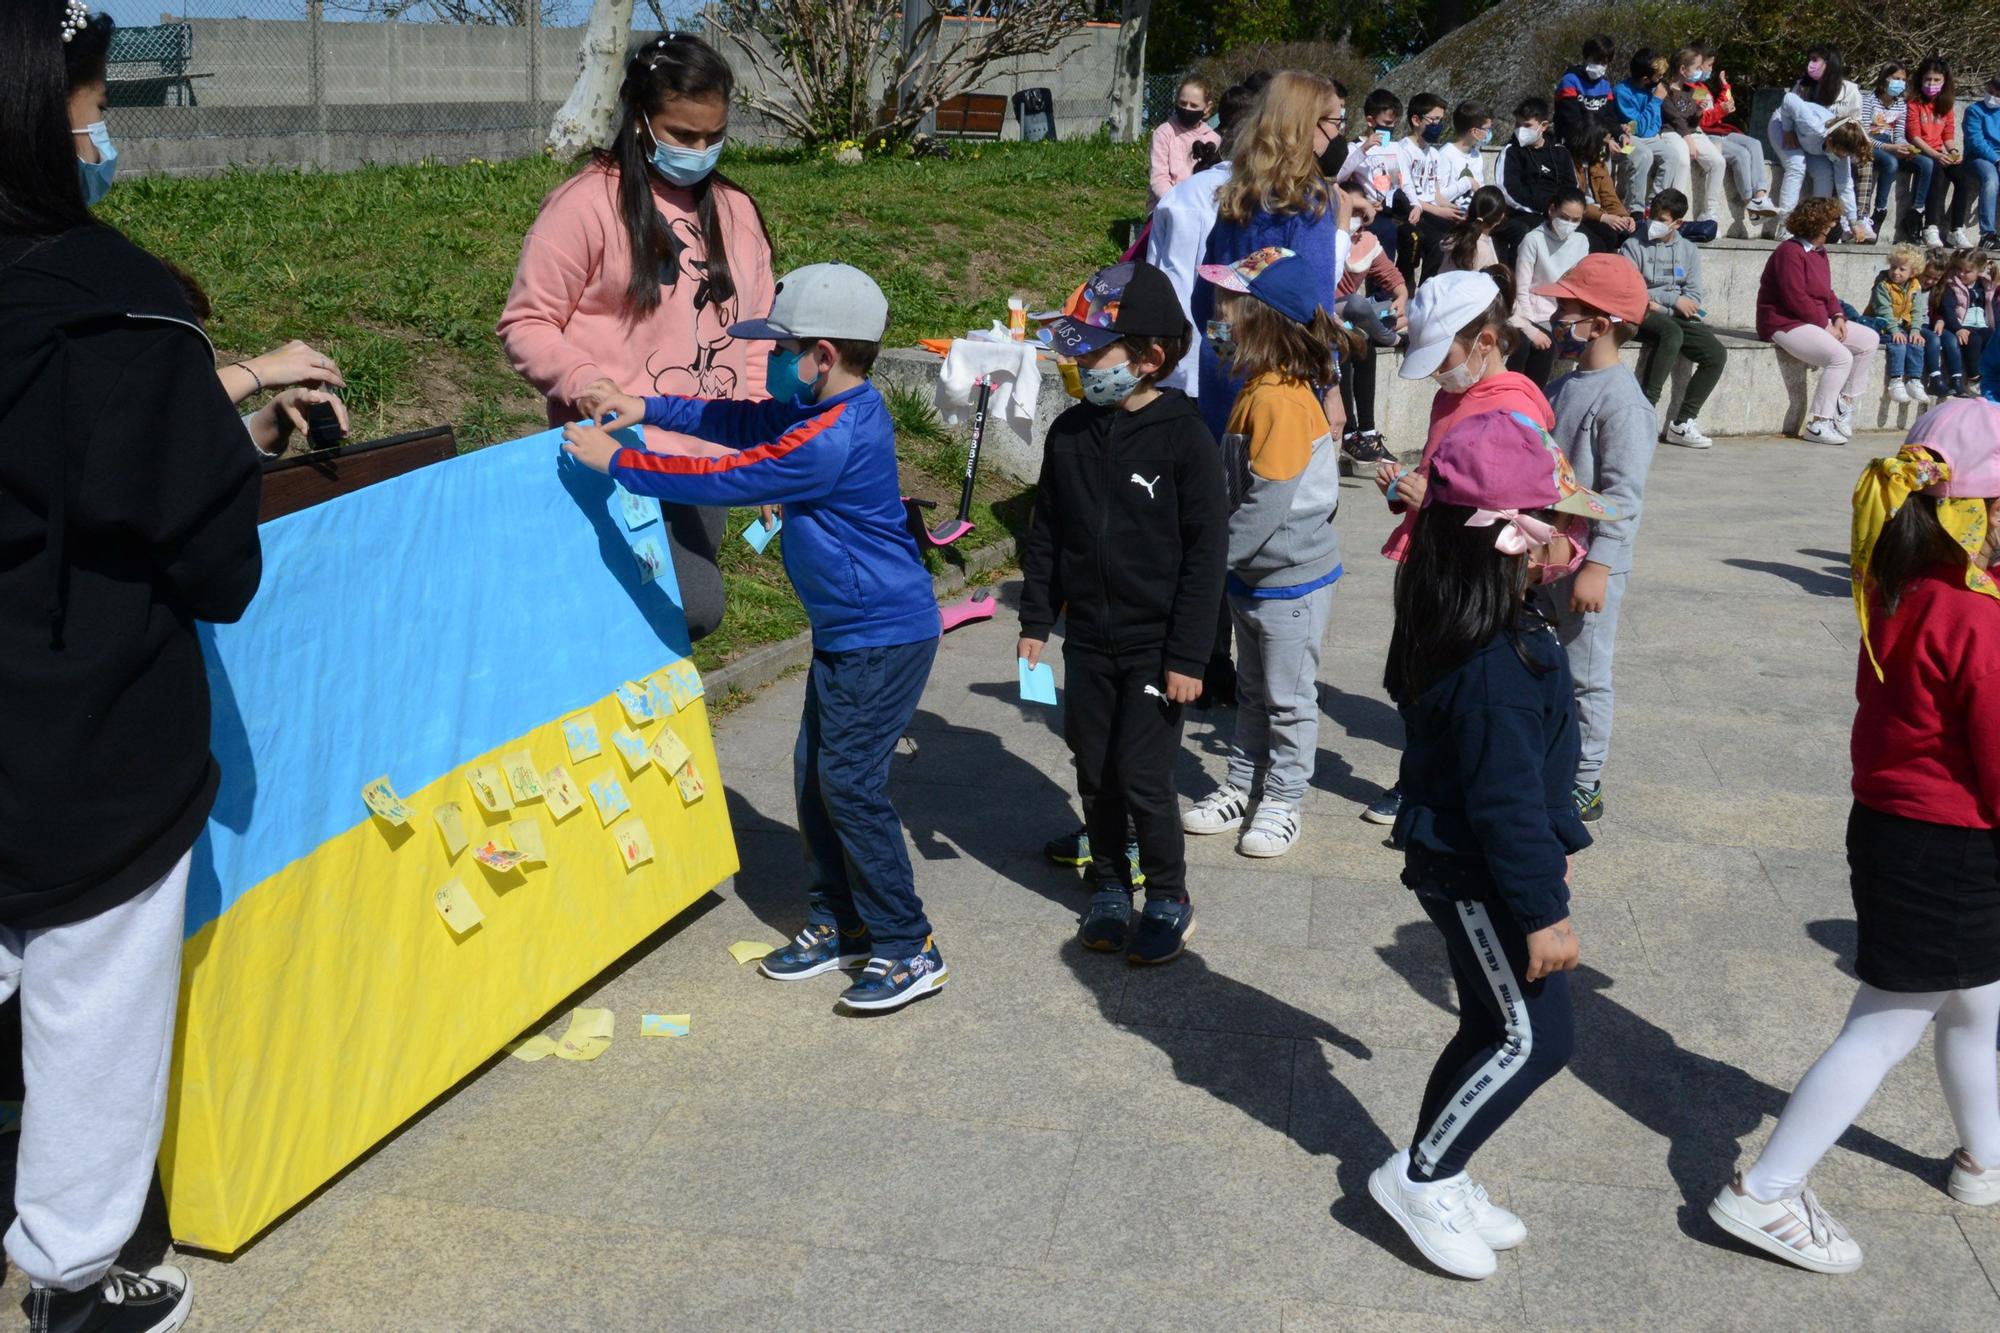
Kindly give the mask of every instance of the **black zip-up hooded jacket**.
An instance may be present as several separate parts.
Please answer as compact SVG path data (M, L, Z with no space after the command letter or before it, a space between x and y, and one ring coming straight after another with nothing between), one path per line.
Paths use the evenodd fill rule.
M1059 614L1066 615L1066 645L1112 657L1159 653L1164 669L1199 678L1207 666L1219 617L1226 562L1228 517L1221 455L1194 402L1171 388L1139 411L1079 404L1060 415L1047 432L1036 505L1021 559L1024 580L1020 626L1025 637L1046 640Z
M155 260L112 229L92 226L51 238L0 237L0 922L23 928L72 923L125 901L167 873L196 840L213 801L219 774L209 749L209 691L194 622L235 620L248 605L262 574L256 523L261 471L247 432L219 384L210 347L177 281Z

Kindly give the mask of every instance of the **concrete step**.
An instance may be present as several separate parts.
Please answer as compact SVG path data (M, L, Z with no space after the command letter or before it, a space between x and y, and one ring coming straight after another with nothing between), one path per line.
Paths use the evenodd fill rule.
M1702 413L1701 425L1712 436L1796 434L1803 425L1815 373L1769 344L1759 342L1745 331L1718 329L1730 354L1724 376ZM1407 381L1398 375L1402 354L1392 351L1379 354L1376 423L1394 450L1420 449L1426 434L1436 383L1431 380ZM990 427L983 447L982 466L1026 482L1039 476L1042 441L1052 420L1073 404L1052 367L1044 374L1032 439L1025 441L1005 426ZM885 349L876 363L875 378L884 391L900 386L930 399L943 359L923 349ZM1914 405L1892 403L1883 396L1883 372L1879 355L1861 397L1860 424L1867 429L1904 430L1921 414ZM1671 383L1660 414L1663 423L1678 407L1692 368L1683 362ZM1625 363L1637 370L1641 349L1631 344L1623 352Z

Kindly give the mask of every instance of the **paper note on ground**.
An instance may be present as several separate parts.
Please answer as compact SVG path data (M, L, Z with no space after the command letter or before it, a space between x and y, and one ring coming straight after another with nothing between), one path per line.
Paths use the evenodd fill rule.
M559 1049L555 1040L546 1035L538 1034L515 1045L510 1052L515 1058L529 1062L535 1062L557 1053Z
M608 774L588 784L588 789L598 811L602 825L609 826L617 816L630 809L630 802L621 785L615 777Z
M630 724L636 727L653 720L656 715L649 700L646 687L638 683L628 681L617 687L614 693Z
M750 941L740 941L729 946L729 952L733 959L740 965L761 959L775 951L776 946L766 943Z
M455 878L449 881L434 894L434 905L440 916L455 935L462 935L482 922L483 914L461 881Z
M612 1010L579 1008L573 1011L569 1027L557 1043L556 1056L563 1059L579 1061L595 1060L608 1047L613 1037L614 1017Z
M692 753L671 726L667 724L653 739L647 750L663 772L672 775L692 759Z
M518 750L503 757L502 763L513 799L517 803L540 799L543 795L539 771L535 766L532 754L526 750Z
M638 735L625 729L614 730L611 736L612 743L624 761L629 772L636 775L641 772L653 762L646 741Z
M404 826L412 814L409 807L398 797L385 774L366 784L362 790L362 796L365 804L372 813L394 826Z
M642 1016L641 1037L676 1037L688 1035L691 1025L691 1016L686 1014L675 1014L665 1015L647 1014Z
M774 516L771 526L767 528L761 518L750 523L743 533L744 540L757 554L763 554L771 539L782 529L783 519Z
M543 774L544 801L556 821L560 822L582 806L582 797L573 778L564 765L558 764Z
M491 813L504 813L512 810L513 802L498 766L490 764L477 764L466 769L466 778L480 806Z
M512 821L508 830L515 850L523 859L523 864L544 865L548 859L539 820L532 816Z
M589 713L583 713L563 720L562 727L571 762L578 762L597 755L601 749L596 721Z
M689 805L701 799L705 794L705 786L691 757L676 774L675 781L684 805Z
M447 847L448 859L454 858L462 852L469 843L469 836L465 826L462 806L456 801L441 804L433 810L433 818Z
M1058 703L1052 667L1047 661L1031 667L1025 658L1018 658L1020 697L1023 701L1051 705Z
M654 847L644 823L638 816L634 815L613 827L611 831L619 850L622 862L628 871L651 860L654 855Z

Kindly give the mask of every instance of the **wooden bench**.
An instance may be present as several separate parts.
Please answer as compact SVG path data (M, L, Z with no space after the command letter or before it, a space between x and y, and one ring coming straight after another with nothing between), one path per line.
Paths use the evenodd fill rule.
M193 46L193 29L187 22L153 26L121 27L114 30L107 58L107 89L109 104L115 107L163 106L195 106L194 80L213 75L190 72Z
M1004 95L967 93L950 98L939 104L936 113L936 134L941 137L998 139L1002 136L1009 102Z

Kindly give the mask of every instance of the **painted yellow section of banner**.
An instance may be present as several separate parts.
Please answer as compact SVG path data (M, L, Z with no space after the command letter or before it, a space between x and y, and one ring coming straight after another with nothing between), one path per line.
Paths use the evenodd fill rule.
M560 718L524 736L511 738L402 800L418 815L402 828L368 817L256 886L187 941L181 1001L184 1037L161 1158L174 1237L182 1244L230 1253L488 1058L567 994L738 868L724 800L719 791L685 806L670 774L654 770L622 778L633 808L653 831L656 855L628 873L610 831L580 809L558 823L539 799L490 815L469 797L465 769L526 747L544 769L567 757ZM429 814L448 800L461 803L474 849L489 838L505 842L510 820L533 817L541 826L548 862L495 875L466 849L453 858ZM455 937L431 904L436 889L456 876L485 914L480 926ZM702 700L644 733L669 725L710 772L715 752ZM622 763L608 750L572 768L580 784ZM623 720L609 692L590 710L606 735Z

